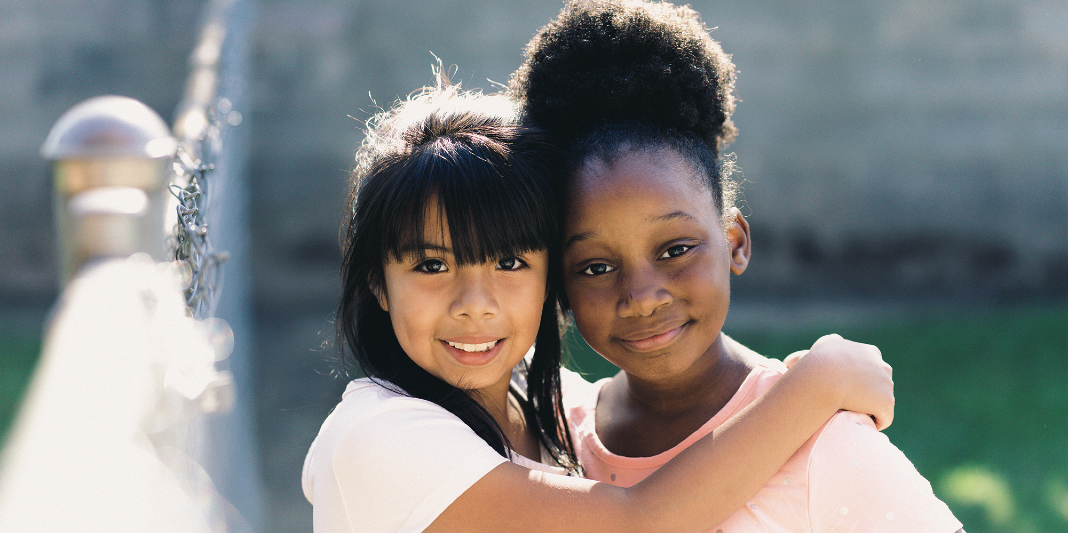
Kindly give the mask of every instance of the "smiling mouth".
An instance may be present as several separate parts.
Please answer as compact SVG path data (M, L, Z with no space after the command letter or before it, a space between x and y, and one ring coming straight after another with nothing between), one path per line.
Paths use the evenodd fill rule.
M687 322L675 327L657 333L647 334L639 334L637 339L619 338L623 343L633 349L644 351L659 349L669 344L680 335L684 327L690 324Z
M478 344L468 344L446 341L445 342L454 348L465 352L472 353L486 352L494 348L498 344L499 340Z

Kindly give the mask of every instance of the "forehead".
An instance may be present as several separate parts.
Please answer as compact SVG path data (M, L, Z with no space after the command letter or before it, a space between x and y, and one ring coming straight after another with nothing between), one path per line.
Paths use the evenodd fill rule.
M701 212L709 210L715 211L713 195L699 175L693 163L673 149L663 148L655 150L631 150L623 152L610 159L591 159L580 168L572 180L568 202L568 223L573 217L592 214L596 216L600 210L624 209L629 211L653 209L675 206L676 209L688 208Z

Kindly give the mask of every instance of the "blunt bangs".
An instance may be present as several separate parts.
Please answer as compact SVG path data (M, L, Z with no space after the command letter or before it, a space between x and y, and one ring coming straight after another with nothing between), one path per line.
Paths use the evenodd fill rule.
M381 206L382 214L363 217L364 222L383 221L378 232L380 257L396 260L425 253L424 245L440 245L444 243L427 242L424 235L427 224L447 222L454 256L460 265L483 263L547 248L556 235L556 213L549 184L540 165L505 160L502 146L489 138L478 136L461 140L443 137L415 149L413 153L386 164L394 168L379 175L378 187L365 186L364 193L384 195L383 202L373 201L368 203ZM444 216L445 220L428 220L430 202L436 202L438 216Z

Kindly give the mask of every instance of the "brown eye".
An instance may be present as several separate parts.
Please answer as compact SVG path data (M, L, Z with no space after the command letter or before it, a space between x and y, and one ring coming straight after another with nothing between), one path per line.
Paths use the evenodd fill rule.
M596 276L606 274L615 270L615 268L603 263L595 263L589 265L579 273L583 275L592 276Z
M414 270L425 273L439 273L447 271L448 269L445 263L436 259L431 259L419 263Z
M667 249L660 257L660 258L664 259L678 257L683 255L695 246L689 245L675 245Z
M512 271L516 270L520 270L526 267L528 265L520 259L513 257L509 257L500 260L497 264L497 268L504 270L508 270Z

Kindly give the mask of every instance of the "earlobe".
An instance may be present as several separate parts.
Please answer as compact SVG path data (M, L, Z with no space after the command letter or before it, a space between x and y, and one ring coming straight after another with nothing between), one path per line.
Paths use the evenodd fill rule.
M379 304L383 311L389 313L388 304L388 300L382 290L372 285L371 289Z
M727 232L727 238L731 253L731 270L733 274L740 275L745 271L748 265L751 255L751 246L750 229L748 223L737 208L732 208L728 215L730 222Z

